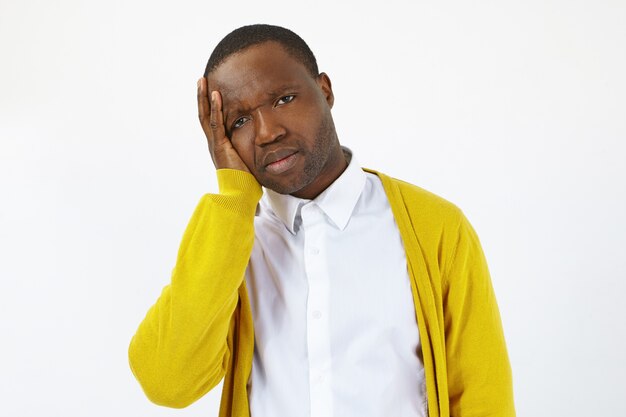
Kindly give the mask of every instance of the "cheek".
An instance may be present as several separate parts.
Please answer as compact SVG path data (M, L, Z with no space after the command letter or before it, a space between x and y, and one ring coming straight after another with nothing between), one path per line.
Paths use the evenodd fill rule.
M250 169L254 169L254 141L253 137L249 137L243 134L239 134L231 140L233 147L243 161Z
M309 135L317 133L318 128L323 122L326 115L323 107L316 105L318 103L307 103L307 106L301 111L299 111L293 115L293 122L292 126L300 132L305 133Z
M306 147L306 143L308 142L315 131L315 128L319 120L317 115L313 112L291 111L293 112L284 112L277 121L285 131L287 137L286 141L292 144L296 144Z

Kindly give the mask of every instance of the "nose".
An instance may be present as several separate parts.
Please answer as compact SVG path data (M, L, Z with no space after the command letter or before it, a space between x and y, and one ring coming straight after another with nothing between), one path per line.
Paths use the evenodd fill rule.
M279 120L276 114L274 114L274 109L270 108L271 109L257 109L257 113L255 119L255 129L256 131L255 142L257 146L261 146L275 142L284 136L286 132L285 128Z

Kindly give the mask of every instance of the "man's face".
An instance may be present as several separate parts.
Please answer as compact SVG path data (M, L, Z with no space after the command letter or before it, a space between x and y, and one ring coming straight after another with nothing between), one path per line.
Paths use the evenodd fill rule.
M266 42L248 48L229 57L208 76L209 91L220 91L222 98L225 130L235 149L251 172L262 185L283 194L291 194L304 198L314 198L337 178L346 165L338 142L330 110L333 103L333 96L329 78L324 74L314 79L304 65L288 54L279 43Z

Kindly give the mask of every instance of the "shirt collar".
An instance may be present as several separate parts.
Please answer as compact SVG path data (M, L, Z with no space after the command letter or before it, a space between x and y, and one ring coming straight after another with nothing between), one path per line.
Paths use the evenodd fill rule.
M366 175L348 148L342 147L349 162L347 167L341 175L325 190L313 200L340 230L344 230L347 225L366 183ZM277 216L292 234L296 233L295 223L300 207L310 202L312 200L301 199L290 195L280 194L270 189L266 189L267 198L272 209Z

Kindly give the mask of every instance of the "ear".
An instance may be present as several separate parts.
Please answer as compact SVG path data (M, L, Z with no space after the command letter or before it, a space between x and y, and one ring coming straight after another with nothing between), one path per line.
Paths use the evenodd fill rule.
M326 73L322 72L318 76L316 80L318 85L320 88L330 108L332 108L334 103L334 95L332 89L331 81Z

